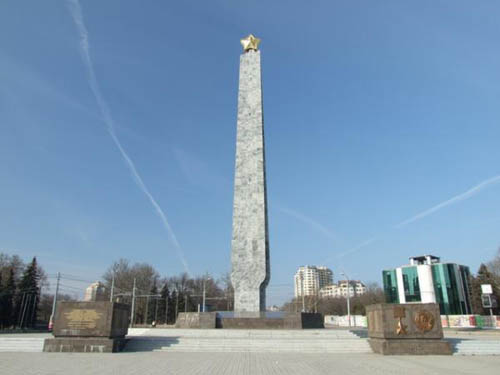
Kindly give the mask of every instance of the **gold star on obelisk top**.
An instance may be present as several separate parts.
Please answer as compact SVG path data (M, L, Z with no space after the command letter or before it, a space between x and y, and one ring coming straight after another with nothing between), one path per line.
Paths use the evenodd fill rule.
M240 40L244 50L244 52L248 52L250 50L258 51L258 46L261 41L260 39L255 37L255 36L251 34L247 36L247 37Z

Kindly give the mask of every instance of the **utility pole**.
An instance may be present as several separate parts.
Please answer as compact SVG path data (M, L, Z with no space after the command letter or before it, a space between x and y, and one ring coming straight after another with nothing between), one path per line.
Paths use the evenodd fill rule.
M115 278L115 272L113 272L112 281L110 296L110 302L113 302L114 294Z
M211 279L208 275L205 276L203 280L203 297L202 308L202 312L205 312L206 310L206 282Z
M134 323L135 305L135 301L136 285L136 278L134 278L132 295L132 299L131 314L131 319L130 323L131 327L132 327Z
M53 326L53 320L55 315L57 299L58 295L60 280L60 276L61 278L60 272L58 272L57 275L56 289L53 301L52 311L49 323L49 330L51 330Z

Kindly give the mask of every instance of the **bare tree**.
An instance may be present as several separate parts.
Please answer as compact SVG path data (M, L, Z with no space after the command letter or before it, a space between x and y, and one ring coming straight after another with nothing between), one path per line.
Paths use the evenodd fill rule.
M493 259L486 264L488 268L489 271L496 277L498 286L500 287L500 283L499 285L500 279L500 246L497 251L497 253Z

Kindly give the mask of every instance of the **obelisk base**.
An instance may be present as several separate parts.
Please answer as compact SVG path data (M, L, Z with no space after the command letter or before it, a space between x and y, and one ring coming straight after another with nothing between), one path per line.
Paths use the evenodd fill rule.
M217 328L232 329L274 329L278 330L283 329L315 329L324 328L324 318L322 314L316 313L285 313L274 315L263 312L261 313L253 313L255 316L245 315L250 313L235 313L231 316L222 316L218 314L217 321Z

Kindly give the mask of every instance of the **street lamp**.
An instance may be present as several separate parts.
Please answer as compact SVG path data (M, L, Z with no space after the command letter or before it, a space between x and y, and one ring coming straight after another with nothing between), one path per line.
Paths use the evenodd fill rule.
M349 277L343 272L341 272L341 275L345 277L347 281L347 310L349 325L349 327L351 327L351 323L350 306L350 284Z

